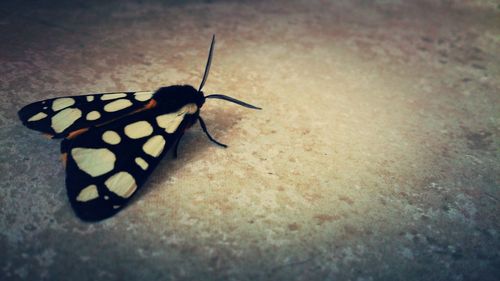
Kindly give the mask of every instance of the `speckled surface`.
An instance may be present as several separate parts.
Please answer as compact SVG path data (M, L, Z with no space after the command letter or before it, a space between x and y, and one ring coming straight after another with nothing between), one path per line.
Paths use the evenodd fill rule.
M499 188L500 176L500 10L498 1L358 1L235 1L183 2L129 1L111 2L85 1L62 4L54 1L1 2L0 7L0 280L457 280L500 280ZM124 90L153 90L160 86L183 83L199 85L212 32L218 38L212 70L204 91L227 94L264 107L260 113L219 101L207 101L202 113L213 135L231 146L224 150L211 144L198 127L193 128L181 144L177 161L167 157L129 207L111 219L90 225L76 219L65 196L64 171L59 161L59 144L21 126L15 112L27 103L55 96Z

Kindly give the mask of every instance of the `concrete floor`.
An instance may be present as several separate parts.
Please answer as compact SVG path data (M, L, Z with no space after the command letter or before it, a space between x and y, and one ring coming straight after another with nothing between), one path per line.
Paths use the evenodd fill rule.
M52 1L1 1L0 10L0 280L426 280L500 280L500 156L500 7L498 1L458 0L426 1L301 1L73 1L69 4ZM263 107L264 111L251 111L225 102L209 100L201 111L213 136L231 146L224 150L210 143L198 127L194 127L181 144L177 161L167 156L130 206L114 217L97 224L82 223L73 213L65 195L64 170L59 161L59 141L46 139L21 125L15 113L25 104L50 97L125 90L148 90L171 84L199 85L212 33L218 37L211 73L204 92L227 94Z

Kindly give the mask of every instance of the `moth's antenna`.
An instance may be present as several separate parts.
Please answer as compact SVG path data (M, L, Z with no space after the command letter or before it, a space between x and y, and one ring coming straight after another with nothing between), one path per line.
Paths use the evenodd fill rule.
M206 98L209 98L220 99L232 102L245 107L253 109L261 110L262 108L254 106L244 102L231 97L219 94L214 94L210 95L204 97Z
M202 116L198 116L198 119L200 123L200 127L201 126L203 131L205 132L207 136L210 140L211 141L222 147L227 148L227 145L221 143L217 141L210 135L202 118L200 117Z
M213 55L213 51L215 42L215 33L212 38L212 40L211 45L209 50L209 54L202 81L199 87L198 91L201 91L208 77L209 72Z

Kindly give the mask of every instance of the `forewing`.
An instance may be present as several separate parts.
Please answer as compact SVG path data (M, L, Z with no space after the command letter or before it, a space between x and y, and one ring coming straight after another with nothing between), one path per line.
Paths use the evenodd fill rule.
M160 113L156 110L143 111L114 121L102 126L93 128L73 139L64 139L61 145L61 150L66 159L66 183L68 196L72 206L78 216L83 220L94 221L104 219L113 215L124 207L130 199L141 187L164 155L178 140L186 127L196 121L198 110L195 104L190 104L170 113Z
M60 97L36 102L23 107L18 113L19 117L25 126L31 129L39 131L52 136L54 138L66 137L71 132L105 123L115 119L120 118L140 109L147 107L153 95L153 92L118 92L114 93L105 93L89 95Z

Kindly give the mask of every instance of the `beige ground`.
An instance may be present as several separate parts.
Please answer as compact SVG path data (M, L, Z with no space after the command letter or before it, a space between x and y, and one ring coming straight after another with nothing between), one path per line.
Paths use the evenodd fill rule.
M0 280L442 280L498 280L500 274L499 191L500 173L500 3L494 1L404 1L191 1L185 2L125 1L103 4L98 1L61 4L54 2L0 3ZM58 160L59 144L21 126L15 112L27 103L56 96L123 90L147 90L170 84L199 84L212 32L218 39L212 71L204 91L227 94L263 107L263 111L252 111L221 101L209 100L201 112L214 137L231 146L225 150L211 144L198 127L193 128L181 144L178 159L166 158L129 207L111 219L95 224L82 223L74 216L66 198L63 169Z

